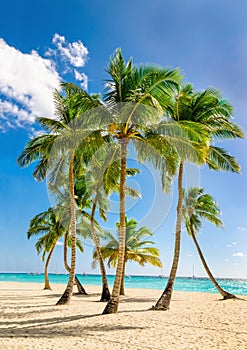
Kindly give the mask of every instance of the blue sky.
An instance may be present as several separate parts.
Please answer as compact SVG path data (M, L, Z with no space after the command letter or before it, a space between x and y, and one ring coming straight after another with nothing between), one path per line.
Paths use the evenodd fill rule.
M163 66L178 67L183 71L186 81L194 84L195 89L204 89L210 86L217 87L232 103L235 109L235 121L247 129L247 25L246 21L247 5L245 0L230 1L212 0L155 0L151 2L142 0L115 2L109 0L101 1L64 0L14 1L1 3L0 24L0 151L1 155L0 190L0 240L1 246L0 271L42 271L43 265L34 248L35 241L25 239L30 218L49 207L49 201L45 183L36 183L32 177L33 166L22 170L15 163L27 140L38 130L33 117L53 114L52 91L62 80L73 81L87 88L89 92L103 92L103 81L107 76L105 70L109 57L117 47L121 47L126 60L132 55L135 63L151 63ZM198 184L215 197L221 208L225 228L220 230L205 222L198 239L215 276L247 278L247 196L246 173L247 165L246 140L225 142L221 144L237 157L242 167L242 175L211 172L207 169L186 168L186 184ZM164 267L162 272L168 275L173 250L176 197L176 190L172 188L171 195L165 196L161 192L157 173L143 164L142 174L135 179L144 197L138 203L130 203L129 216L133 216L154 231ZM191 241L183 231L181 260L178 275L191 275L193 263L197 275L206 276ZM91 245L86 243L86 253L78 258L78 272L91 272ZM144 270L130 263L127 268L128 274L159 274L161 270L147 266ZM62 265L62 248L58 245L51 266L51 271L64 271ZM112 214L106 227L113 228L118 215Z

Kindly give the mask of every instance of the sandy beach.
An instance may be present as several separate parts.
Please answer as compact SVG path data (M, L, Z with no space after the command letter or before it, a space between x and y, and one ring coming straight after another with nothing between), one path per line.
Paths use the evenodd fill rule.
M105 303L98 302L99 298L100 288L87 286L88 296L74 295L69 306L54 306L65 287L62 285L53 285L53 291L44 291L41 284L0 282L0 349L15 350L83 349L97 350L112 349L200 349L247 349L247 326L246 322L247 308L247 302L239 300L220 301L219 294L201 293L174 292L170 310L165 312L147 310L155 303L161 292L156 290L126 289L126 296L121 297L119 313L109 315L101 315Z

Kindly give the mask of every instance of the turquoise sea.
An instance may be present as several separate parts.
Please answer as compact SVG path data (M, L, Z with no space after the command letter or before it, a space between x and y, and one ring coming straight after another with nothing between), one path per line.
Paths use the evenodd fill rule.
M210 292L217 293L216 289L208 278L177 277L174 289L179 291L202 292ZM125 278L125 288L133 288L152 289L163 290L166 284L167 278L161 278L157 276L130 276ZM27 282L44 283L44 274L12 273L0 273L0 281L20 282L27 283ZM221 287L232 293L240 295L247 295L247 280L239 279L217 279ZM101 276L93 274L83 275L77 274L77 276L84 286L90 285L94 286L101 285ZM59 283L66 284L68 280L68 275L64 274L49 274L50 282L51 284ZM114 275L108 275L109 286L112 286L114 279Z

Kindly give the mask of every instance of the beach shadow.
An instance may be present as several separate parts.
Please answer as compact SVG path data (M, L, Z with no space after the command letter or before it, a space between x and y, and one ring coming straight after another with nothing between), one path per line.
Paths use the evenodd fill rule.
M71 326L67 327L63 326L62 328L54 326L55 322L51 327L37 325L28 327L16 328L0 329L0 339L3 338L48 338L73 337L77 337L95 336L95 333L98 332L104 333L125 330L141 330L146 329L146 327L122 325L118 324L114 325L104 325L82 326L78 325L75 327ZM97 315L93 315L90 317L94 317Z
M3 316L9 319L14 319L18 316L19 317L24 317L34 315L42 315L46 313L54 312L58 312L60 311L59 308L53 305L45 305L47 306L42 305L42 307L46 308L41 310L41 308L40 306L38 310L27 311L23 312L22 311L18 312L4 312ZM0 325L5 323L0 321Z
M5 323L0 323L3 324L8 325L8 328L0 328L0 338L25 338L29 337L38 338L50 338L80 336L94 335L96 331L97 332L109 332L122 330L126 330L145 329L146 327L127 325L116 324L112 325L103 325L101 324L89 326L77 325L65 326L64 323L70 323L74 321L83 320L93 318L104 317L108 317L107 315L97 314L92 314L90 315L78 315L66 317L60 317L33 319L13 322L11 327L11 322Z
M157 301L157 298L139 298L122 296L120 299L120 303L122 304L123 303L130 303L134 302L139 303L144 303L149 302L151 303Z

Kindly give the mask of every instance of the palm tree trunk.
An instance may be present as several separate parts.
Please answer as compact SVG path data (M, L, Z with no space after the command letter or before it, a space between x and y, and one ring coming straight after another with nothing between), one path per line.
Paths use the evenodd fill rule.
M65 234L64 241L64 265L66 270L70 273L71 271L71 269L67 262L67 251L68 243L69 229L68 229ZM76 275L75 276L75 282L77 286L78 291L77 295L78 294L88 295L88 294L80 282Z
M77 287L78 291L76 294L84 295L88 295L88 294L85 289L80 282L77 276L75 274L75 283Z
M109 301L110 299L110 293L109 289L108 284L104 263L101 252L99 239L98 238L95 232L94 223L94 218L98 199L98 195L96 194L93 204L92 209L90 220L92 238L95 245L96 252L100 267L102 279L102 291L100 301Z
M51 250L50 251L46 261L45 268L45 284L44 289L48 289L51 290L51 289L49 281L48 272L48 266L50 262L50 260L56 245L58 239L57 239L54 244Z
M199 245L196 238L195 233L191 224L190 229L192 238L195 244L199 255L203 265L208 275L212 282L224 299L232 299L236 298L236 296L222 289L212 274L206 262Z
M124 264L125 252L126 229L125 220L125 198L126 176L126 165L127 149L127 145L129 141L128 139L120 139L119 141L121 148L121 162L120 185L120 229L119 248L118 261L114 283L111 297L106 306L103 312L103 314L117 313L118 309L119 301L120 288L121 284L122 274Z
M152 307L152 310L168 310L169 308L175 280L177 271L180 253L181 232L182 216L183 194L182 180L183 178L183 170L184 164L182 160L179 167L178 182L178 199L177 210L176 229L175 244L173 261L170 273L166 287L160 298L157 302L155 306Z
M124 261L123 269L122 273L121 284L120 291L120 295L125 295L124 282L125 277L125 273L126 261Z
M70 301L72 296L75 277L76 261L76 208L74 194L74 177L73 168L74 152L73 150L70 157L69 170L69 177L70 199L70 212L71 218L70 216L71 233L72 237L71 256L71 264L70 275L68 283L64 292L60 299L58 301L56 305L61 305L68 304Z
M64 265L66 270L70 273L70 268L67 261L68 241L69 231L69 227L66 231L64 238Z

